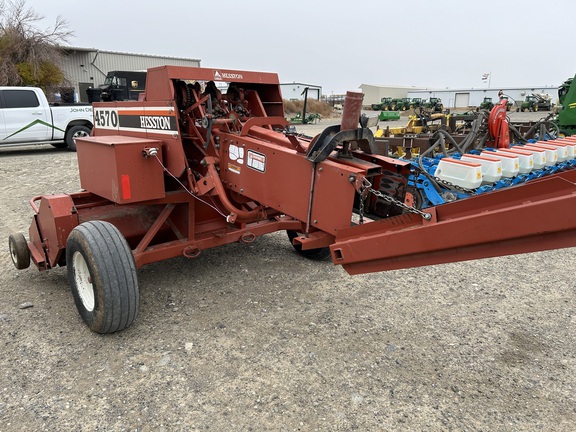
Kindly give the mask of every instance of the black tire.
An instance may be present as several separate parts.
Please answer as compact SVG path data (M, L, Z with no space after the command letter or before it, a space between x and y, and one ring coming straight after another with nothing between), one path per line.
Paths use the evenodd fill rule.
M27 242L23 234L19 233L9 234L9 248L12 260L15 267L20 270L28 268L30 264L30 253L27 244Z
M297 253L305 258L317 261L322 261L327 259L331 255L329 247L317 248L316 249L302 250L302 246L299 244L295 245L292 243L294 238L299 236L298 232L290 230L287 230L287 234L290 241Z
M91 129L87 127L82 125L77 125L69 128L65 135L65 141L67 148L73 151L76 151L76 138L82 137L86 137L90 136Z
M139 291L135 261L126 240L114 225L103 221L88 221L73 229L68 238L66 248L66 259L68 270L68 280L71 287L75 303L82 318L91 330L97 333L112 333L129 327L137 316L139 307Z

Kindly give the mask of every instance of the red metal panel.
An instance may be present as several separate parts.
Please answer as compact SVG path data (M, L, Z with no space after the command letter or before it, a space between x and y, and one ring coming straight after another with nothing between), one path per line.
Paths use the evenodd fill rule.
M316 179L314 187L312 210L311 225L328 233L334 235L340 230L350 227L354 198L356 190L351 178L355 178L357 174L365 171L352 166L345 166L329 160L322 163L318 164L316 171Z
M222 142L223 148L220 175L226 188L302 221L307 221L310 199L313 164L295 150L271 143L249 137L238 137L234 135L223 135ZM328 160L317 165L315 198L313 208L312 225L320 229L334 234L336 230L349 226L355 189L349 180L349 176L364 171L355 167L349 167Z
M429 223L415 215L404 215L344 230L337 235L337 242L331 246L334 262L341 265L351 274L355 274L420 266L566 247L576 246L576 187L573 173L564 173L519 186L436 207L430 210L437 216Z
M147 148L158 148L158 158L162 161L161 142L156 140L143 139L116 135L84 138L77 140L78 163L82 188L116 203L123 204L163 198L165 194L163 176L163 168L155 157L144 158L143 151Z
M44 250L47 258L47 264L48 268L52 268L56 266L60 259L61 253L65 249L68 236L71 231L79 224L78 220L78 216L70 195L60 194L59 195L43 196L40 201L39 212L36 218L38 228L30 228L31 240L38 251ZM32 236L34 230L37 230L35 237ZM33 252L34 260L38 259Z

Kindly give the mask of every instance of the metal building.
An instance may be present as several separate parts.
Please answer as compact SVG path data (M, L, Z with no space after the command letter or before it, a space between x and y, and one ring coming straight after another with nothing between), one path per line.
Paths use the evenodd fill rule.
M374 104L380 103L383 97L402 98L409 97L408 93L416 90L420 90L422 87L406 86L381 86L365 84L361 84L359 87L364 94L363 105L368 106Z
M445 108L461 108L476 107L480 105L485 97L491 97L494 103L499 100L498 94L500 89L505 96L517 106L521 104L525 97L534 93L539 94L546 94L550 96L550 100L555 103L558 96L558 87L548 86L533 86L531 87L515 87L493 88L444 89L429 89L413 90L408 92L408 97L412 98L417 97L424 99L428 99L432 97L440 98Z
M280 85L283 99L290 100L304 100L304 89L308 87L308 98L312 98L314 99L321 100L322 94L322 87L314 85L292 82L294 83L281 83Z
M136 71L158 66L169 65L200 67L200 60L196 59L129 53L100 50L95 48L63 47L64 53L62 69L70 86L74 88L76 100L87 102L86 88L91 87L95 88L104 83L107 72L117 70Z

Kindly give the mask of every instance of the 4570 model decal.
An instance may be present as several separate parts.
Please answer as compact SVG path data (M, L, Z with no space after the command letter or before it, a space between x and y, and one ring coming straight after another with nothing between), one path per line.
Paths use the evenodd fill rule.
M160 134L177 135L178 131L175 114L173 108L169 107L143 107L133 108L129 107L107 108L99 108L94 108L94 123L96 128L112 130L117 130L137 132L147 132Z

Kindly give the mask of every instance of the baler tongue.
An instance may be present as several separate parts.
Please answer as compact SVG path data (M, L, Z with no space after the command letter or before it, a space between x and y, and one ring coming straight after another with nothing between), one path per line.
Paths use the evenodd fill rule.
M429 222L417 214L405 214L345 229L338 232L335 243L330 246L334 263L342 265L349 274L358 274L469 260L576 246L576 171L572 170L538 180L519 187L505 189L428 209L433 216Z

